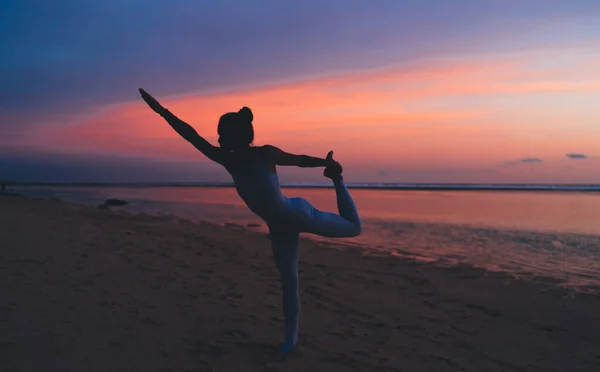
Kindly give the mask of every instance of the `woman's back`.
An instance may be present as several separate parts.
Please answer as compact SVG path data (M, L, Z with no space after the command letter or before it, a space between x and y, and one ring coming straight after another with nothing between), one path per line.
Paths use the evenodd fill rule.
M264 155L261 147L249 147L249 148L231 153L227 161L226 168L232 177L238 194L252 211L267 222L271 219L275 218L283 212L286 206L286 198L282 193L280 188L279 179L275 169L275 165L270 164Z

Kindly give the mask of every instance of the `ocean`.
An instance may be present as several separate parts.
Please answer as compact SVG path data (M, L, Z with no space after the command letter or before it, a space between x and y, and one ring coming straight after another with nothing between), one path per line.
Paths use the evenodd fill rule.
M543 190L530 187L523 190L496 190L478 186L476 191L465 187L445 189L433 185L418 190L408 187L362 187L350 189L364 224L364 232L358 237L350 239L327 239L306 235L330 245L352 247L374 254L389 253L411 259L448 265L466 264L491 270L508 272L518 277L530 276L556 279L574 287L600 286L600 193L573 188L569 191L561 191L548 187ZM101 204L107 197L127 200L130 204L121 208L132 212L175 216L195 221L205 221L266 232L266 225L248 210L232 187L156 186L11 186L13 190L30 197L55 198L87 205ZM319 209L336 212L335 191L330 188L315 187L311 188L291 187L283 189L284 195L304 197Z

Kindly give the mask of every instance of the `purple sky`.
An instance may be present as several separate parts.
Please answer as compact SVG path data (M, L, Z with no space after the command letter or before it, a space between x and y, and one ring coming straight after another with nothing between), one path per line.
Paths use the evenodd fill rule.
M338 1L197 1L185 0L170 2L152 0L94 1L5 1L0 4L0 47L4 54L0 61L0 129L4 135L0 139L0 171L8 178L43 179L55 178L40 170L51 158L54 166L64 169L62 178L68 181L106 179L140 180L140 177L127 177L131 172L110 171L102 162L90 156L86 167L105 173L88 174L60 156L27 153L32 149L17 145L40 126L61 126L110 105L139 100L136 89L140 86L149 87L158 96L195 95L338 75L343 72L398 66L418 65L420 61L457 56L552 47L595 39L599 32L600 2L543 0L515 1L490 0ZM188 179L189 165L183 164L180 172L168 175L175 180ZM128 167L139 169L145 168L132 158Z

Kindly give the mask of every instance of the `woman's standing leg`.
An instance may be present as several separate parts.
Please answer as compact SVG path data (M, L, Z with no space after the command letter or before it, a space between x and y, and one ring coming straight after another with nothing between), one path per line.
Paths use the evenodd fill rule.
M284 344L280 350L285 353L292 351L296 344L298 336L298 326L300 307L298 269L299 254L298 249L299 237L299 233L295 232L287 233L275 233L271 232L272 249L275 262L280 275L282 294L282 304L284 316L285 332Z

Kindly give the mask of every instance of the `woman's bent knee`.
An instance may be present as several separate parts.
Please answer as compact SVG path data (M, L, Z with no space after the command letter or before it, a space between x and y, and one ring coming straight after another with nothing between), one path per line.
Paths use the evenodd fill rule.
M353 223L353 224L350 235L352 235L349 237L355 237L360 235L362 231L362 226L361 222L355 222L357 223Z

